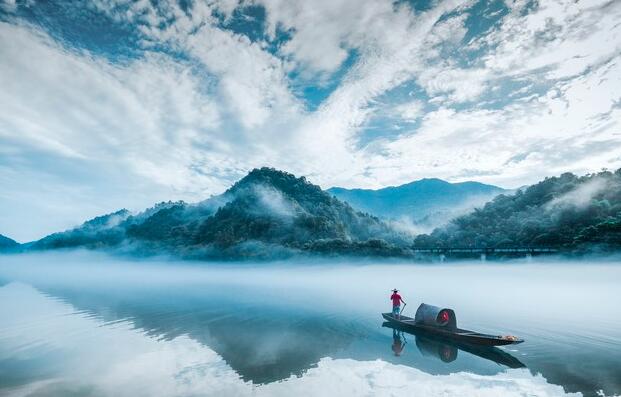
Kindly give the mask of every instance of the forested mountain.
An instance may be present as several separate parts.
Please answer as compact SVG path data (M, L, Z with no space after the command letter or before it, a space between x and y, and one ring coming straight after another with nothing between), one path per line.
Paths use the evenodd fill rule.
M445 227L437 229L430 235L419 235L415 240L415 247L449 246L456 247L491 247L542 246L572 249L596 249L613 250L621 248L621 169L614 172L605 171L580 177L569 173L547 179L511 195L500 195L480 209L476 209L470 214L456 218Z
M0 251L3 251L17 249L20 245L20 244L16 242L16 241L5 236L0 234Z
M355 211L348 204L344 203L328 194L315 185L310 184L305 178L297 178L290 174L270 169L265 168L253 171L227 191L225 195L232 198L211 217L205 220L196 231L195 237L198 244L216 244L220 246L228 246L249 240L261 241L267 243L307 249L315 249L328 242L360 242L379 238L391 241L400 239L385 224L375 217Z
M422 226L429 225L436 226L446 222L455 217L471 211L476 207L481 206L505 190L496 186L473 182L450 183L440 179L431 178L418 180L407 184L375 190L365 189L347 189L336 187L327 190L340 199L347 202L355 208L388 219L407 219Z
M389 225L374 216L354 210L351 206L302 178L269 168L261 168L252 171L223 194L195 204L181 202L163 202L135 216L124 210L95 218L72 230L53 234L35 242L16 246L23 250L35 250L80 247L92 249L107 249L141 255L170 254L188 258L277 258L299 253L345 254L387 256L410 256L413 248L465 247L551 247L569 251L599 249L608 251L621 249L621 170L588 175L580 177L568 173L550 178L510 195L502 194L469 214L455 218L447 225L416 237L397 232ZM0 244L12 244L10 239L0 237Z
M28 248L39 249L50 249L76 247L82 246L92 248L97 248L119 244L125 239L124 226L124 222L130 215L129 211L122 209L117 212L97 217L87 221L78 227L64 232L55 233L30 244Z
M111 248L149 254L167 252L189 257L271 257L288 255L295 252L312 252L389 255L403 255L408 241L375 217L359 212L302 178L269 168L261 168L252 171L223 194L197 204L174 202L161 203L135 216L123 210L93 219L72 230L51 235L31 244L32 249L47 249L72 247Z

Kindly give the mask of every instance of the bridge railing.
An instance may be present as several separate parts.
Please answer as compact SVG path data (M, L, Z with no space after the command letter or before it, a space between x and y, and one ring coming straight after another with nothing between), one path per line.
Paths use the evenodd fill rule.
M559 249L552 247L445 247L421 248L413 247L412 250L415 253L437 253L441 254L450 253L483 253L487 254L500 253L554 253L559 251Z

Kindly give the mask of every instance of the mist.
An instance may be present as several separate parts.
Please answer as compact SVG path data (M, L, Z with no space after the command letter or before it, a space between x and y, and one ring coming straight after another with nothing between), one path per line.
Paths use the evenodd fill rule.
M573 207L579 210L585 209L591 202L595 198L599 195L604 192L605 189L613 188L615 187L609 186L615 181L610 181L602 177L596 177L581 185L577 186L573 189L551 200L546 206L548 210L561 210L565 207Z
M117 387L127 381L127 395L141 387L143 379L159 378L170 390L153 395L183 395L187 390L170 380L179 375L152 366L146 357L186 367L209 368L234 383L186 369L193 376L188 384L225 394L221 387L233 387L239 395L252 383L277 394L282 390L301 391L304 386L334 387L335 376L345 379L343 395L357 395L360 377L346 375L355 367L362 377L378 372L417 379L407 390L426 390L448 380L444 375L484 387L463 371L479 373L499 380L508 394L520 379L521 394L560 395L565 393L553 383L562 382L564 374L584 371L582 390L589 390L594 379L607 390L616 390L617 369L605 343L574 339L576 335L597 335L597 340L617 342L619 328L610 322L621 294L616 284L621 275L621 261L567 261L557 258L507 261L503 263L470 261L448 264L413 264L402 261L341 259L225 262L180 261L167 258L135 260L86 251L0 255L0 317L4 326L18 331L23 323L33 325L7 340L0 331L0 353L18 351L24 343L32 357L38 357L38 340L48 340L64 352L53 368L71 368L86 355L97 358L75 375L99 388ZM404 358L393 357L389 348L392 339L382 326L381 312L389 311L391 289L398 288L406 303L403 314L412 316L421 302L455 309L459 326L484 332L519 335L528 341L516 351L531 370L504 373L496 363L475 361L465 354L450 367L411 352ZM106 372L132 362L143 376L131 380ZM593 354L603 358L603 366L589 371L578 367ZM98 345L125 346L119 354L100 351ZM553 363L537 358L549 349L556 351ZM562 347L569 341L578 348L567 350ZM109 373L102 385L100 373ZM368 393L378 392L370 383ZM322 382L315 383L314 376L321 376ZM532 377L542 371L545 378ZM551 393L541 394L542 386ZM211 380L214 386L204 386Z
M510 195L499 195L490 202L468 214L455 218L446 226L436 229L429 235L416 236L415 244L421 246L509 247L548 247L567 254L581 255L593 253L604 253L614 255L618 252L621 241L621 170L613 172L608 171L580 176L566 173L556 177L547 178L539 183L518 191Z
M259 200L258 201L260 205L258 209L259 214L265 216L272 216L286 218L290 218L294 217L296 213L296 209L293 203L286 199L282 193L275 189L264 185L256 185L254 188L256 194Z
M407 233L411 236L430 233L437 228L447 225L453 220L459 217L473 212L475 209L483 207L486 203L491 201L498 194L490 194L488 195L480 195L470 196L460 202L442 210L431 211L423 216L418 216L415 211L409 216L402 216L388 220L389 225L399 232Z
M386 311L388 304L387 296L392 288L402 289L410 302L409 310L414 310L417 303L424 302L451 307L465 313L477 312L477 318L490 310L498 316L496 306L503 304L509 314L506 321L515 321L515 316L522 312L527 315L532 304L561 316L574 317L568 312L562 312L568 300L572 301L570 311L583 310L588 313L589 307L598 306L604 313L615 310L616 298L602 296L597 286L587 292L584 288L585 280L611 285L621 276L620 259L569 261L551 257L539 259L506 261L500 266L495 262L468 261L413 265L405 262L346 259L307 259L266 262L191 262L166 259L134 260L85 251L78 251L73 253L43 253L3 256L0 263L0 277L4 280L17 281L43 287L79 287L87 290L156 289L178 289L205 288L216 285L236 290L251 289L265 289L261 297L271 304L279 305L284 295L289 303L316 308L320 306L334 310ZM550 280L562 282L565 292L554 292L554 284ZM528 288L517 289L513 286L518 280L526 284ZM578 300L574 295L577 290L582 291ZM481 273L487 275L482 281Z

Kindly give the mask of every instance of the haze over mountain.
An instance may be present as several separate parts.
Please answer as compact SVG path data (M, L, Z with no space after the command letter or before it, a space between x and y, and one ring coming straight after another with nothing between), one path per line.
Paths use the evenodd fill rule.
M460 247L521 247L542 246L557 247L567 249L599 249L608 251L621 249L621 169L614 172L604 171L579 177L568 172L558 177L551 177L511 195L500 195L480 209L475 209L472 213L454 219L449 225L437 229L430 235L421 235L416 238L415 245L421 247L455 246Z
M370 214L361 212L301 177L270 168L261 168L252 171L222 194L198 203L162 202L138 214L132 214L124 209L92 219L73 229L53 234L34 242L20 245L7 238L1 240L15 251L42 250L69 248L101 249L136 255L151 255L168 254L185 258L210 259L280 258L298 254L350 255L396 257L412 257L415 248L462 247L553 247L568 252L602 250L610 252L621 249L621 169L614 172L605 171L580 177L567 173L510 194L501 194L480 208L457 218L427 234L407 234L394 222L386 222ZM455 190L455 185L436 180L417 181L417 186L439 186ZM479 189L494 191L495 187L475 185ZM377 200L374 205L386 208L390 205ZM458 188L469 187L474 184L457 184Z
M50 249L75 247L98 248L113 248L134 253L148 254L166 252L173 253L186 257L272 257L285 256L295 252L308 252L400 255L402 250L393 244L404 245L405 239L376 217L359 212L302 178L297 178L291 174L268 168L261 168L252 171L223 194L196 204L181 202L165 202L134 216L125 210L95 218L72 230L53 234L31 244L31 249Z
M14 249L20 246L20 244L14 240L5 236L0 234L0 251L3 250L7 250Z
M455 217L471 211L476 207L481 206L499 194L508 192L506 190L496 186L475 182L450 183L436 178L426 178L406 184L377 190L365 189L348 189L336 187L327 190L340 199L347 202L355 208L388 219L398 220L403 223L410 222L415 223L420 228L425 228L431 230Z

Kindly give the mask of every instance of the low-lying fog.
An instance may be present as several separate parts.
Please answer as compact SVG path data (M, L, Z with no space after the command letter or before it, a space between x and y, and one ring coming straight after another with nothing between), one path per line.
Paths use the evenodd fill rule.
M323 394L338 390L345 395L375 394L480 395L561 395L567 392L621 394L621 322L619 314L621 267L619 262L540 260L505 262L472 262L420 265L349 260L312 262L242 263L212 263L161 261L133 261L85 252L0 256L0 359L0 394L26 395L36 390L58 396L70 390L78 395L104 394L127 395L174 395ZM390 289L398 288L407 304L403 314L413 315L420 302L454 308L460 327L495 334L515 334L527 342L505 350L528 368L508 370L500 365L463 352L452 363L427 357L414 336L401 356L392 354L393 332L383 327L380 313L390 311Z

